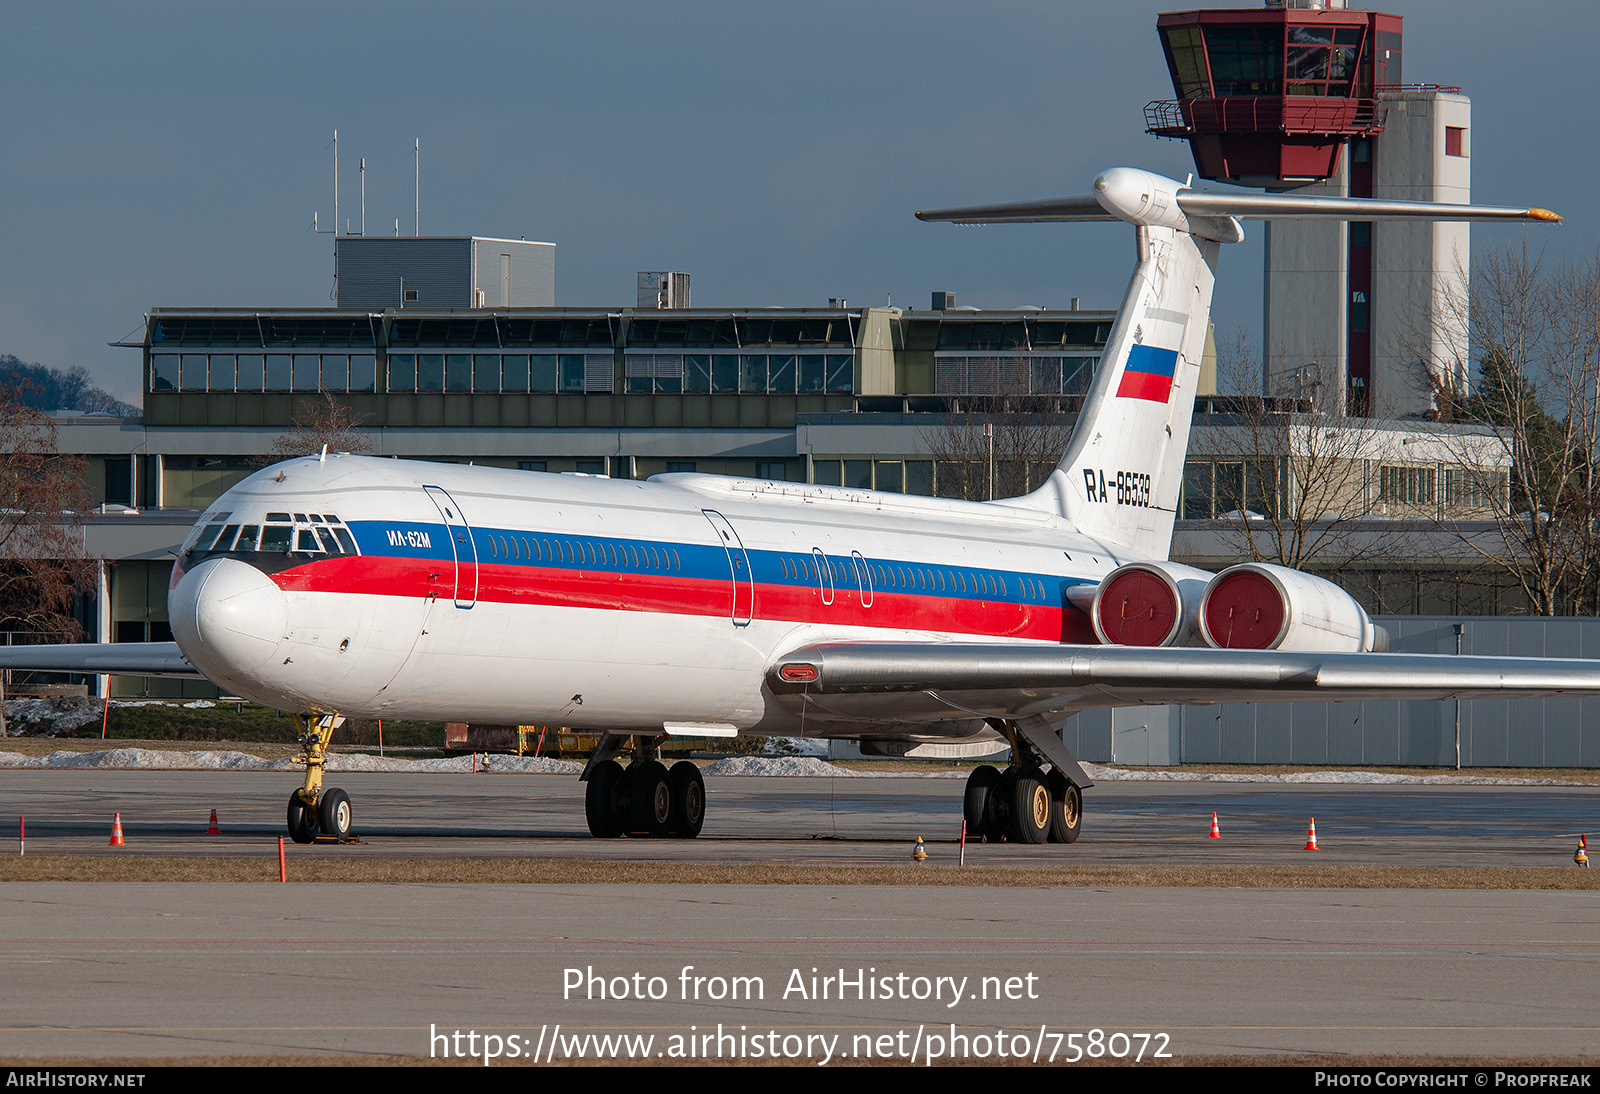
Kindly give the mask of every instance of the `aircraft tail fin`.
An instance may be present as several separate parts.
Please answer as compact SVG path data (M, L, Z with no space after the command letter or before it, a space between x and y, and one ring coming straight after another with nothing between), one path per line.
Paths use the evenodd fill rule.
M1064 456L1046 483L1029 495L1003 503L1064 515L1082 532L1141 559L1166 560L1182 486L1185 459L1220 245L1244 239L1239 219L1376 219L1560 221L1548 210L1371 199L1194 190L1174 180L1136 169L1116 168L1099 175L1091 196L918 212L919 219L973 224L1120 220L1136 225L1139 260Z

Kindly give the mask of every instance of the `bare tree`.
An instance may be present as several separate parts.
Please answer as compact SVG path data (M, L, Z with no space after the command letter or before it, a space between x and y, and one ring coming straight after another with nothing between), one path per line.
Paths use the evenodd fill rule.
M1475 425L1492 434L1508 456L1509 476L1463 473L1464 487L1493 532L1489 536L1459 520L1452 523L1460 539L1485 561L1511 578L1537 614L1596 611L1600 579L1600 484L1595 467L1600 436L1600 255L1550 271L1524 248L1491 251L1473 267L1470 301L1457 301L1454 306L1470 309L1470 350L1477 363L1477 382L1471 393L1439 392L1442 417Z
M291 430L275 439L269 455L261 462L265 465L298 456L318 454L326 445L328 452L363 454L372 452L372 444L365 428L366 422L354 410L325 390L316 397L302 397L295 402Z
M1392 442L1371 420L1339 413L1339 388L1308 373L1292 395L1273 399L1245 393L1224 401L1225 410L1193 432L1186 475L1186 516L1215 516L1225 540L1243 557L1297 568L1343 564L1389 548L1392 536L1366 520L1374 502L1367 471ZM1243 393L1261 390L1261 358L1242 329L1231 346L1219 354L1218 372L1221 385Z
M977 392L951 396L951 412L946 424L930 433L927 446L935 461L939 495L977 500L1020 496L1040 486L1056 468L1069 441L1076 416L1063 410L1063 397L1054 393L1038 394L1031 393L1031 363L1027 358L1004 357L980 362L982 375Z
M23 405L21 386L14 380L0 383L0 629L57 634L64 640L81 636L81 627L72 614L73 599L90 573L82 535L82 517L92 504L85 477L86 463L81 457L59 454L55 423L45 412Z

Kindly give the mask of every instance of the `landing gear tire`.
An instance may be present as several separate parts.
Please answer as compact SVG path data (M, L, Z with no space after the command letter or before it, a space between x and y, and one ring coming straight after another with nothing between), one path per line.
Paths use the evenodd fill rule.
M319 831L319 823L317 810L303 801L298 791L290 795L287 810L287 828L290 839L297 844L308 844L314 841Z
M1048 839L1052 810L1052 797L1044 774L1036 768L1017 770L1011 780L1009 837L1015 842L1031 844L1043 844Z
M990 765L984 765L975 768L969 775L964 794L964 815L969 833L976 839L998 838L1002 834L1000 826L996 822L995 806L999 803L1000 789L1003 780L1000 770Z
M1048 836L1049 842L1071 844L1080 837L1083 817L1082 791L1057 771L1052 770L1048 776L1051 809Z
M598 838L613 838L621 835L626 814L626 798L624 794L624 769L616 760L607 760L595 766L586 782L585 806L586 818L591 835Z
M628 788L628 816L627 833L634 836L660 837L668 834L672 819L672 802L667 769L660 761L646 760L632 763L626 773Z
M334 788L324 791L319 800L317 810L317 819L321 834L343 841L349 838L352 825L352 809L349 797L342 789Z
M681 838L696 838L701 831L705 815L705 789L703 779L697 766L687 759L674 764L668 773L668 782L671 815L669 825L670 833Z

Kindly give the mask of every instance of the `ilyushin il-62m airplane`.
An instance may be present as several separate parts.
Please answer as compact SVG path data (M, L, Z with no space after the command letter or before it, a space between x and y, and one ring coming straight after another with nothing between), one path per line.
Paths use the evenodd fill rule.
M978 766L965 787L966 817L976 835L1032 843L1076 841L1088 779L1058 733L1066 716L1089 708L1195 702L1600 694L1600 667L1593 662L1387 654L1385 633L1336 585L1280 566L1246 563L1214 575L1167 561L1219 250L1242 239L1241 218L1560 220L1547 210L1201 191L1141 170L1106 170L1087 197L921 212L921 219L953 222L1126 221L1136 232L1137 265L1067 449L1048 481L1027 496L983 503L691 474L668 474L640 482L328 454L286 461L253 474L215 501L180 547L168 598L175 643L12 649L3 665L99 672L203 675L224 690L298 716L305 778L288 800L287 831L298 842L350 833L353 808L344 791L322 786L325 749L346 716L562 725L605 734L585 770L587 823L593 835L697 836L705 816L705 787L694 764L662 765L656 748L664 736L718 737L746 733L873 742L1008 743L1007 767Z

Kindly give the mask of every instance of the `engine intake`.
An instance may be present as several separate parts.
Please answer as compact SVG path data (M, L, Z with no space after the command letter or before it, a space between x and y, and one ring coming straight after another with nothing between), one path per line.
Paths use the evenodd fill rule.
M1165 560L1127 564L1115 570L1100 582L1089 613L1097 637L1105 644L1150 647L1188 644L1196 630L1201 598L1211 573Z

